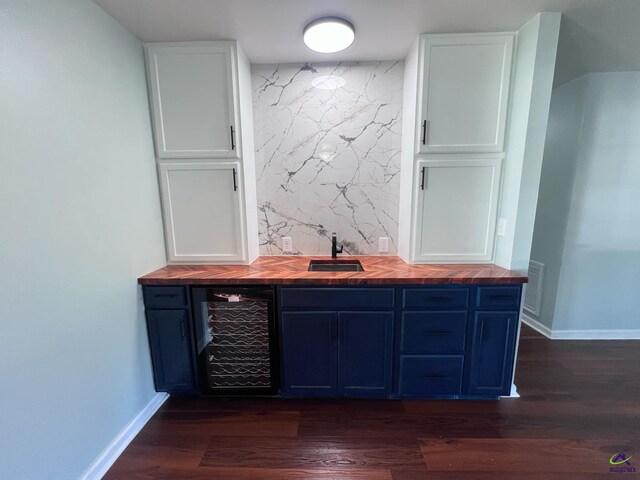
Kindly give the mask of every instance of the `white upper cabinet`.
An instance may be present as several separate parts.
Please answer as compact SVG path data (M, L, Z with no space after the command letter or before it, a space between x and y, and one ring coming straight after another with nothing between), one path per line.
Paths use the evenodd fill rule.
M416 213L413 261L420 263L471 263L491 261L493 257L494 239L501 163L501 159L435 159L417 161L417 181L414 189L417 207Z
M145 52L163 215L168 263L174 264L199 263L222 264L249 264L258 256L258 239L255 166L250 65L240 46L234 41L210 42L154 43L145 45Z
M465 153L502 152L504 148L505 125L506 119L514 38L513 34L481 34L477 35L426 35L421 37L420 52L421 67L418 88L418 102L416 144L416 153Z
M159 164L159 172L168 258L171 263L237 263L246 261L244 239L245 218L242 202L242 181L239 162L188 163L184 162L164 162Z
M239 143L237 111L237 77L234 47L231 43L146 44L145 49L157 157L161 159L172 158L239 158Z

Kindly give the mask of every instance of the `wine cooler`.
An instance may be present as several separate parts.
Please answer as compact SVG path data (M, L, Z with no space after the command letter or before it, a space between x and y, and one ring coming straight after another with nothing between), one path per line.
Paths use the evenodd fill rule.
M275 326L274 287L199 287L192 289L192 297L195 315L195 332L200 390L205 394L223 395L250 394L276 394L278 387L278 364Z

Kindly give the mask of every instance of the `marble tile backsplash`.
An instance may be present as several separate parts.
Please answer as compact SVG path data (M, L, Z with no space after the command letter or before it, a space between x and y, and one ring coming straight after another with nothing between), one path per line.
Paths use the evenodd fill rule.
M402 61L329 64L252 65L260 255L282 255L281 237L292 236L294 254L329 255L331 232L336 231L346 254L378 254L378 237L389 237L389 254L397 252L399 180L403 67Z

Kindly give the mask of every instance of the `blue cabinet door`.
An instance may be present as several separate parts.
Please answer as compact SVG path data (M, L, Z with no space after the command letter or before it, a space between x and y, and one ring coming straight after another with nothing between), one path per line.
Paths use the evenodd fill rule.
M283 371L282 390L284 394L295 396L335 396L337 392L338 327L337 312L282 312L282 343L281 350Z
M339 312L340 343L339 360L339 394L351 397L385 397L390 393L391 383L393 312Z
M171 393L193 393L196 389L196 381L192 343L187 310L147 310L146 314L154 372L156 390Z
M466 377L464 393L470 395L498 396L509 395L511 387L516 334L518 323L518 312L488 311L486 312L476 312L472 330L472 339L471 350L466 361Z

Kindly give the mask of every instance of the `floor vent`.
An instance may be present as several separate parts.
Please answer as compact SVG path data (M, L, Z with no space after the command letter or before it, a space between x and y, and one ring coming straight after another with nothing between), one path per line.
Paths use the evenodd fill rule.
M525 289L524 308L536 316L540 316L540 307L541 301L544 270L545 266L542 263L534 261L529 261L528 282Z

